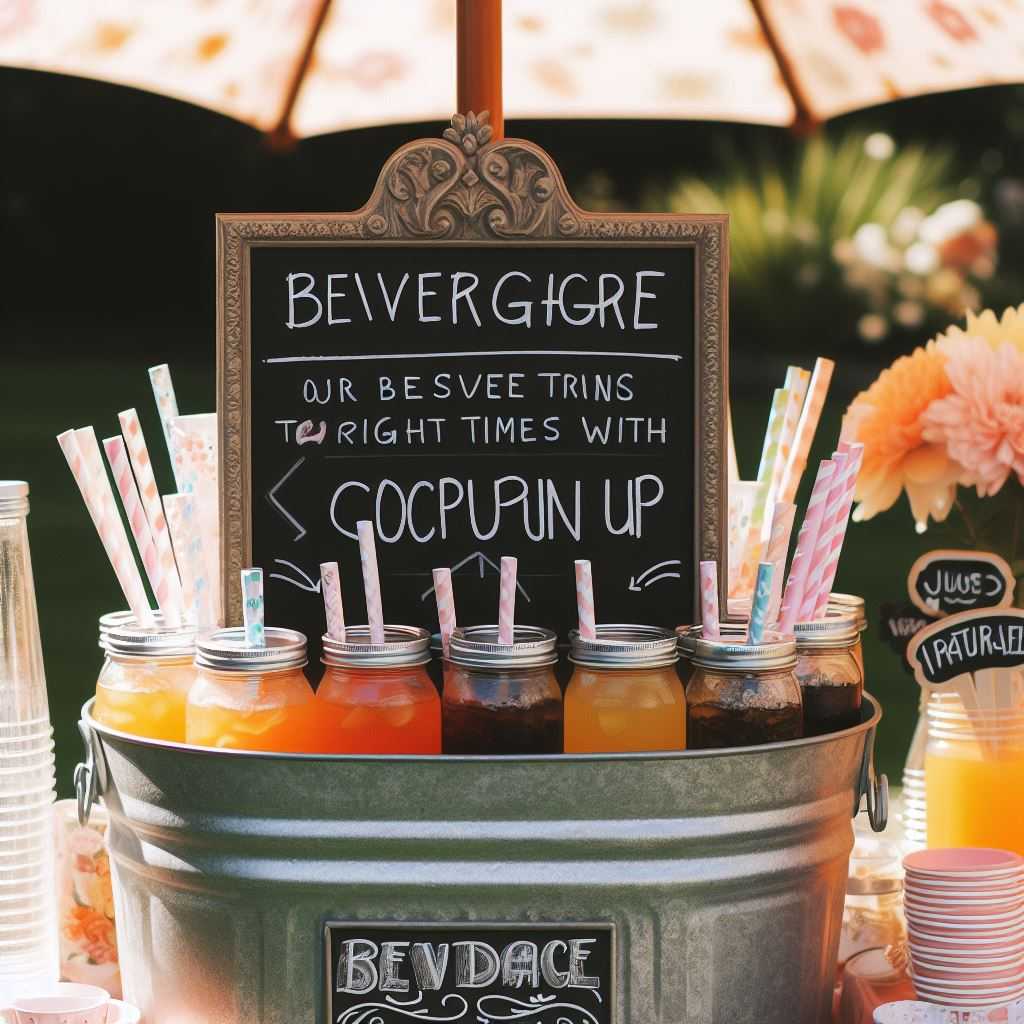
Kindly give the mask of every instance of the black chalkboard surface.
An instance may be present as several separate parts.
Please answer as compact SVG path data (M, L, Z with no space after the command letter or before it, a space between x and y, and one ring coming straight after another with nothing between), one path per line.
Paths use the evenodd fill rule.
M450 1024L497 1024L502 1021L586 1024L611 1024L614 1004L613 973L613 928L609 925L572 924L519 926L442 924L434 925L343 923L327 923L324 936L326 984L324 1024L398 1024L412 1020Z
M1024 609L1001 609L992 611L982 610L965 612L944 618L928 626L915 635L908 648L907 657L921 685L941 685L964 675L988 669L1009 669L1024 666Z
M386 620L437 629L430 569L452 567L460 624L495 621L500 556L519 558L518 620L566 633L575 624L574 558L592 560L599 620L676 625L693 619L696 561L724 557L725 223L722 217L589 214L573 204L547 154L519 140L490 143L472 158L447 141L421 140L392 156L367 207L352 214L219 216L219 332L225 608L238 609L237 575L242 565L260 565L267 576L267 621L301 629L315 640L324 631L318 564L338 560L348 622L366 621L355 529L359 519L375 522Z
M1015 582L1011 569L1004 559L994 553L970 550L942 549L926 553L915 561L908 578L908 592L913 603L932 618L969 610L1010 606L1013 602Z

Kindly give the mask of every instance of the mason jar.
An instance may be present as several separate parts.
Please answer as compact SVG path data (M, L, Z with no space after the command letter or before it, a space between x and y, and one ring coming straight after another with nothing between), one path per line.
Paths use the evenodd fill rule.
M99 645L106 655L97 680L93 716L102 724L129 734L152 739L181 743L185 741L185 710L188 693L196 679L194 660L196 637L195 626L166 627L157 613L152 626L140 626L128 611L103 615L99 621Z
M686 749L686 704L683 688L675 669L678 656L676 635L671 631L654 626L598 624L595 639L583 639L576 630L570 634L570 659L575 668L564 697L564 748L566 753L617 752Z
M693 673L693 655L695 647L695 641L703 636L703 624L679 626L675 629L677 640L679 660L677 666L677 672L685 687L688 686ZM746 638L746 624L722 622L719 627L722 638L740 643Z
M383 644L371 642L369 626L346 626L344 640L325 635L322 639L322 661L326 668L316 694L323 734L321 752L335 754L439 754L441 750L441 718L440 699L426 668L431 658L429 631L416 627L387 625Z
M696 636L693 649L693 673L686 691L688 714L688 746L692 749L709 749L767 744L800 738L803 734L803 714L800 686L795 674L796 656L795 640L767 631L763 644L751 645L734 639L708 640Z
M444 753L497 755L562 753L563 745L563 715L562 694L553 670L557 661L556 636L551 630L531 626L515 625L512 645L500 644L497 624L456 628L451 635L445 671L442 704L442 744Z
M313 693L302 671L307 662L306 637L298 631L268 626L264 629L265 647L247 647L244 628L236 627L216 630L197 641L196 655L197 679L189 693L186 711L186 741L195 745L266 752L319 753L321 734Z
M858 636L854 651L854 655L858 662L863 677L864 669L862 634L867 630L868 626L865 601L863 597L856 595L832 592L829 598L827 609L829 613L836 612L852 614L857 621L858 629Z
M864 682L861 667L854 654L860 637L858 621L852 614L832 612L823 619L795 624L797 659L796 673L801 686L804 710L805 736L821 735L859 725Z

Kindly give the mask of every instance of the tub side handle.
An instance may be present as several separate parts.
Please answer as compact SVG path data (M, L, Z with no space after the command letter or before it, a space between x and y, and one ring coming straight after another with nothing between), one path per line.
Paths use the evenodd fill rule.
M88 823L92 807L96 801L98 786L98 782L93 734L88 724L82 718L77 725L85 748L85 761L78 764L75 769L73 778L76 797L78 823L84 828Z
M889 788L888 779L885 774L876 774L874 756L875 729L872 728L866 735L858 789L853 810L854 818L860 811L862 797L866 797L866 809L872 830L877 833L883 832L887 825L889 809Z

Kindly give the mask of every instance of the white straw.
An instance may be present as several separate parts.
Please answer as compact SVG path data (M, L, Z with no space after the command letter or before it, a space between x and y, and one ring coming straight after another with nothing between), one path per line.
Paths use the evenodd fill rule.
M382 604L382 596L373 527L371 521L358 521L357 528L367 613L371 642L375 644L383 644L385 640L384 622Z
M499 615L498 619L499 633L499 645L512 645L514 641L515 607L517 583L517 558L503 555L500 563Z
M340 580L340 570L337 562L333 561L320 564L321 578L321 590L325 608L327 631L328 635L334 639L341 641L345 641L345 621Z

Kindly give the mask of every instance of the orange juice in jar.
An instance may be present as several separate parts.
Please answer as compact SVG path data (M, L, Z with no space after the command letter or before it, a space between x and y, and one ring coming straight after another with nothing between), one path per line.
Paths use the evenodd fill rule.
M686 704L683 688L675 668L678 656L676 635L669 630L643 625L597 625L595 640L584 639L574 630L570 636L570 658L575 668L564 698L564 748L566 753L619 752L684 749L686 744Z
M387 625L383 644L372 644L368 626L346 626L344 641L326 634L323 638L323 660L326 670L315 696L321 730L320 751L332 754L439 754L441 750L441 704L437 689L425 670L431 657L429 632L421 628Z
M197 679L188 696L186 712L186 741L194 745L263 752L318 753L319 730L313 692L302 671L307 662L306 637L297 631L266 626L264 647L246 647L244 628L219 629L197 641L196 659Z
M185 741L185 710L187 695L197 676L193 662L195 647L195 628L190 626L172 628L164 626L157 614L155 626L140 627L129 613L111 613L100 618L100 645L106 656L97 681L93 716L104 726L137 736L179 743Z

